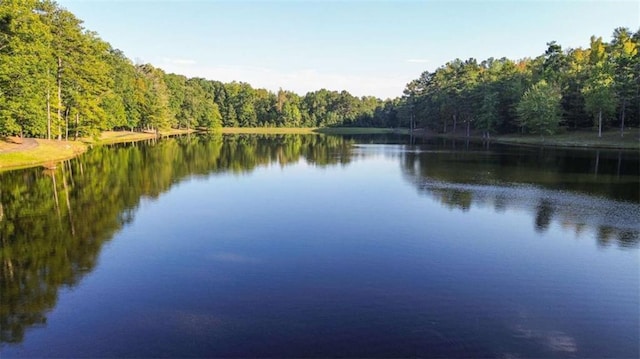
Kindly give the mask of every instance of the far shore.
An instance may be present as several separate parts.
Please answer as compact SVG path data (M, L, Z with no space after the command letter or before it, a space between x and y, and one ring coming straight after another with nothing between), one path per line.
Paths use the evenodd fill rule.
M416 136L436 137L460 140L483 141L516 145L535 146L572 148L606 149L640 150L640 129L636 128L625 129L624 136L619 135L621 131L612 129L602 133L602 137L597 137L597 132L585 130L573 131L568 131L558 134L548 136L512 134L498 135L492 136L488 139L474 133L467 137L465 133L461 132L445 134L431 133L420 129L413 132Z
M94 145L134 142L156 138L199 132L195 130L174 129L169 131L151 132L104 131L98 139L88 138L65 141L12 137L0 139L0 171L39 166L54 168L61 161L72 158L84 152ZM602 138L598 138L594 132L586 131L570 132L546 137L529 135L501 135L489 138L491 142L520 145L541 146L640 150L640 129L634 128L625 131L625 135L621 137L619 131L611 130L603 133ZM409 134L409 129L373 128L356 128L337 127L333 128L223 128L216 130L217 133L228 134L332 134L338 135L351 134ZM476 135L468 137L464 133L446 134L431 133L418 129L413 131L414 136L438 137L461 140L481 141L486 139Z

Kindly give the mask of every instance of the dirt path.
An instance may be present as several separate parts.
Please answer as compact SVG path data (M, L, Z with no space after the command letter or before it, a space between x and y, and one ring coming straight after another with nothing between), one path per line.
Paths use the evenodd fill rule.
M32 138L26 138L19 140L20 144L15 141L0 141L0 153L8 153L33 149L39 146L38 142Z

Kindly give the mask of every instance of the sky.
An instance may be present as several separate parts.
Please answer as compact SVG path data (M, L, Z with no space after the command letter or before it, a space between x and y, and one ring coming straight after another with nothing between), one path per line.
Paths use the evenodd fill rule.
M557 41L564 48L588 47L590 37L594 35L609 41L615 27L626 27L635 32L640 28L640 1L589 1L583 0L561 1L380 1L301 1L136 0L57 0L58 4L73 13L84 22L85 28L97 32L101 38L122 51L136 63L150 63L169 72L227 82L236 81L246 82L255 87L276 91L280 88L303 94L323 88L340 91L344 89L357 96L373 95L383 99L400 96L407 83L425 71L433 71L454 58L483 60L491 57L517 59L543 54L549 41Z

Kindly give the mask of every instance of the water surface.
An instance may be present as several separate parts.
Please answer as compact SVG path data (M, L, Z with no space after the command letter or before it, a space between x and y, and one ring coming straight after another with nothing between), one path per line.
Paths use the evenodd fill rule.
M635 152L567 150L412 140L404 137L291 135L281 136L194 136L97 148L51 171L39 168L0 173L0 279L0 354L4 357L164 357L168 356L229 357L400 357L638 357L640 328L639 191L639 157Z

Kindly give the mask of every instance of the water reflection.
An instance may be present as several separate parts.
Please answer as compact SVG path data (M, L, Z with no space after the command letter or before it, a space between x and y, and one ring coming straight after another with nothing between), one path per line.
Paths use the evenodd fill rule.
M624 249L638 246L638 185L637 155L604 152L567 152L532 149L502 149L495 145L490 151L483 145L424 142L405 147L402 137L394 136L381 139L389 145L379 146L380 138L287 135L277 136L184 136L165 140L96 148L78 158L67 161L53 171L39 168L0 173L0 343L18 343L23 341L26 329L46 324L47 312L55 307L60 288L73 286L96 267L101 248L119 231L132 222L142 199L154 199L185 178L228 174L247 175L259 167L273 165L285 166L303 161L317 167L348 165L357 159L383 155L399 160L404 177L421 192L452 210L469 211L475 206L491 207L498 213L517 210L529 213L532 225L539 232L547 231L554 221L580 234L586 231L596 231L598 243L604 246L613 243ZM147 328L152 320L160 326L167 317L196 332L200 332L202 327L221 326L221 319L208 313L190 312L161 313L142 318L140 328ZM513 329L514 335L526 335L562 352L572 353L574 344L568 335L556 329L526 327L520 324ZM214 251L206 259L224 265L239 264L257 266L263 263L260 258L231 250ZM327 293L324 289L311 296L319 298ZM380 312L372 309L372 318Z
M493 207L497 213L507 210L519 210L531 213L534 229L540 233L545 232L554 220L566 228L572 228L577 237L587 229L596 232L599 245L606 246L615 241L621 248L637 247L640 241L638 220L640 213L638 194L638 173L637 160L632 153L610 153L606 156L599 151L595 151L595 158L590 152L559 150L524 149L506 147L499 151L472 150L451 152L422 146L406 150L401 147L390 151L388 155L400 157L404 176L424 194L433 198L447 208L468 211L472 206ZM590 170L596 166L599 176L592 176ZM544 168L540 168L540 162L544 163ZM590 160L597 162L591 165Z
M121 228L131 222L142 198L156 198L176 183L189 176L206 176L216 173L247 173L259 166L274 163L284 166L297 162L304 158L306 162L318 166L324 166L350 163L349 153L352 142L339 137L291 135L283 136L218 136L192 136L96 148L80 157L64 162L54 170L38 168L0 173L0 342L16 343L23 341L26 328L46 324L46 313L55 306L59 289L64 286L74 286L83 276L95 267L101 247ZM221 254L217 260L244 260L229 254Z

